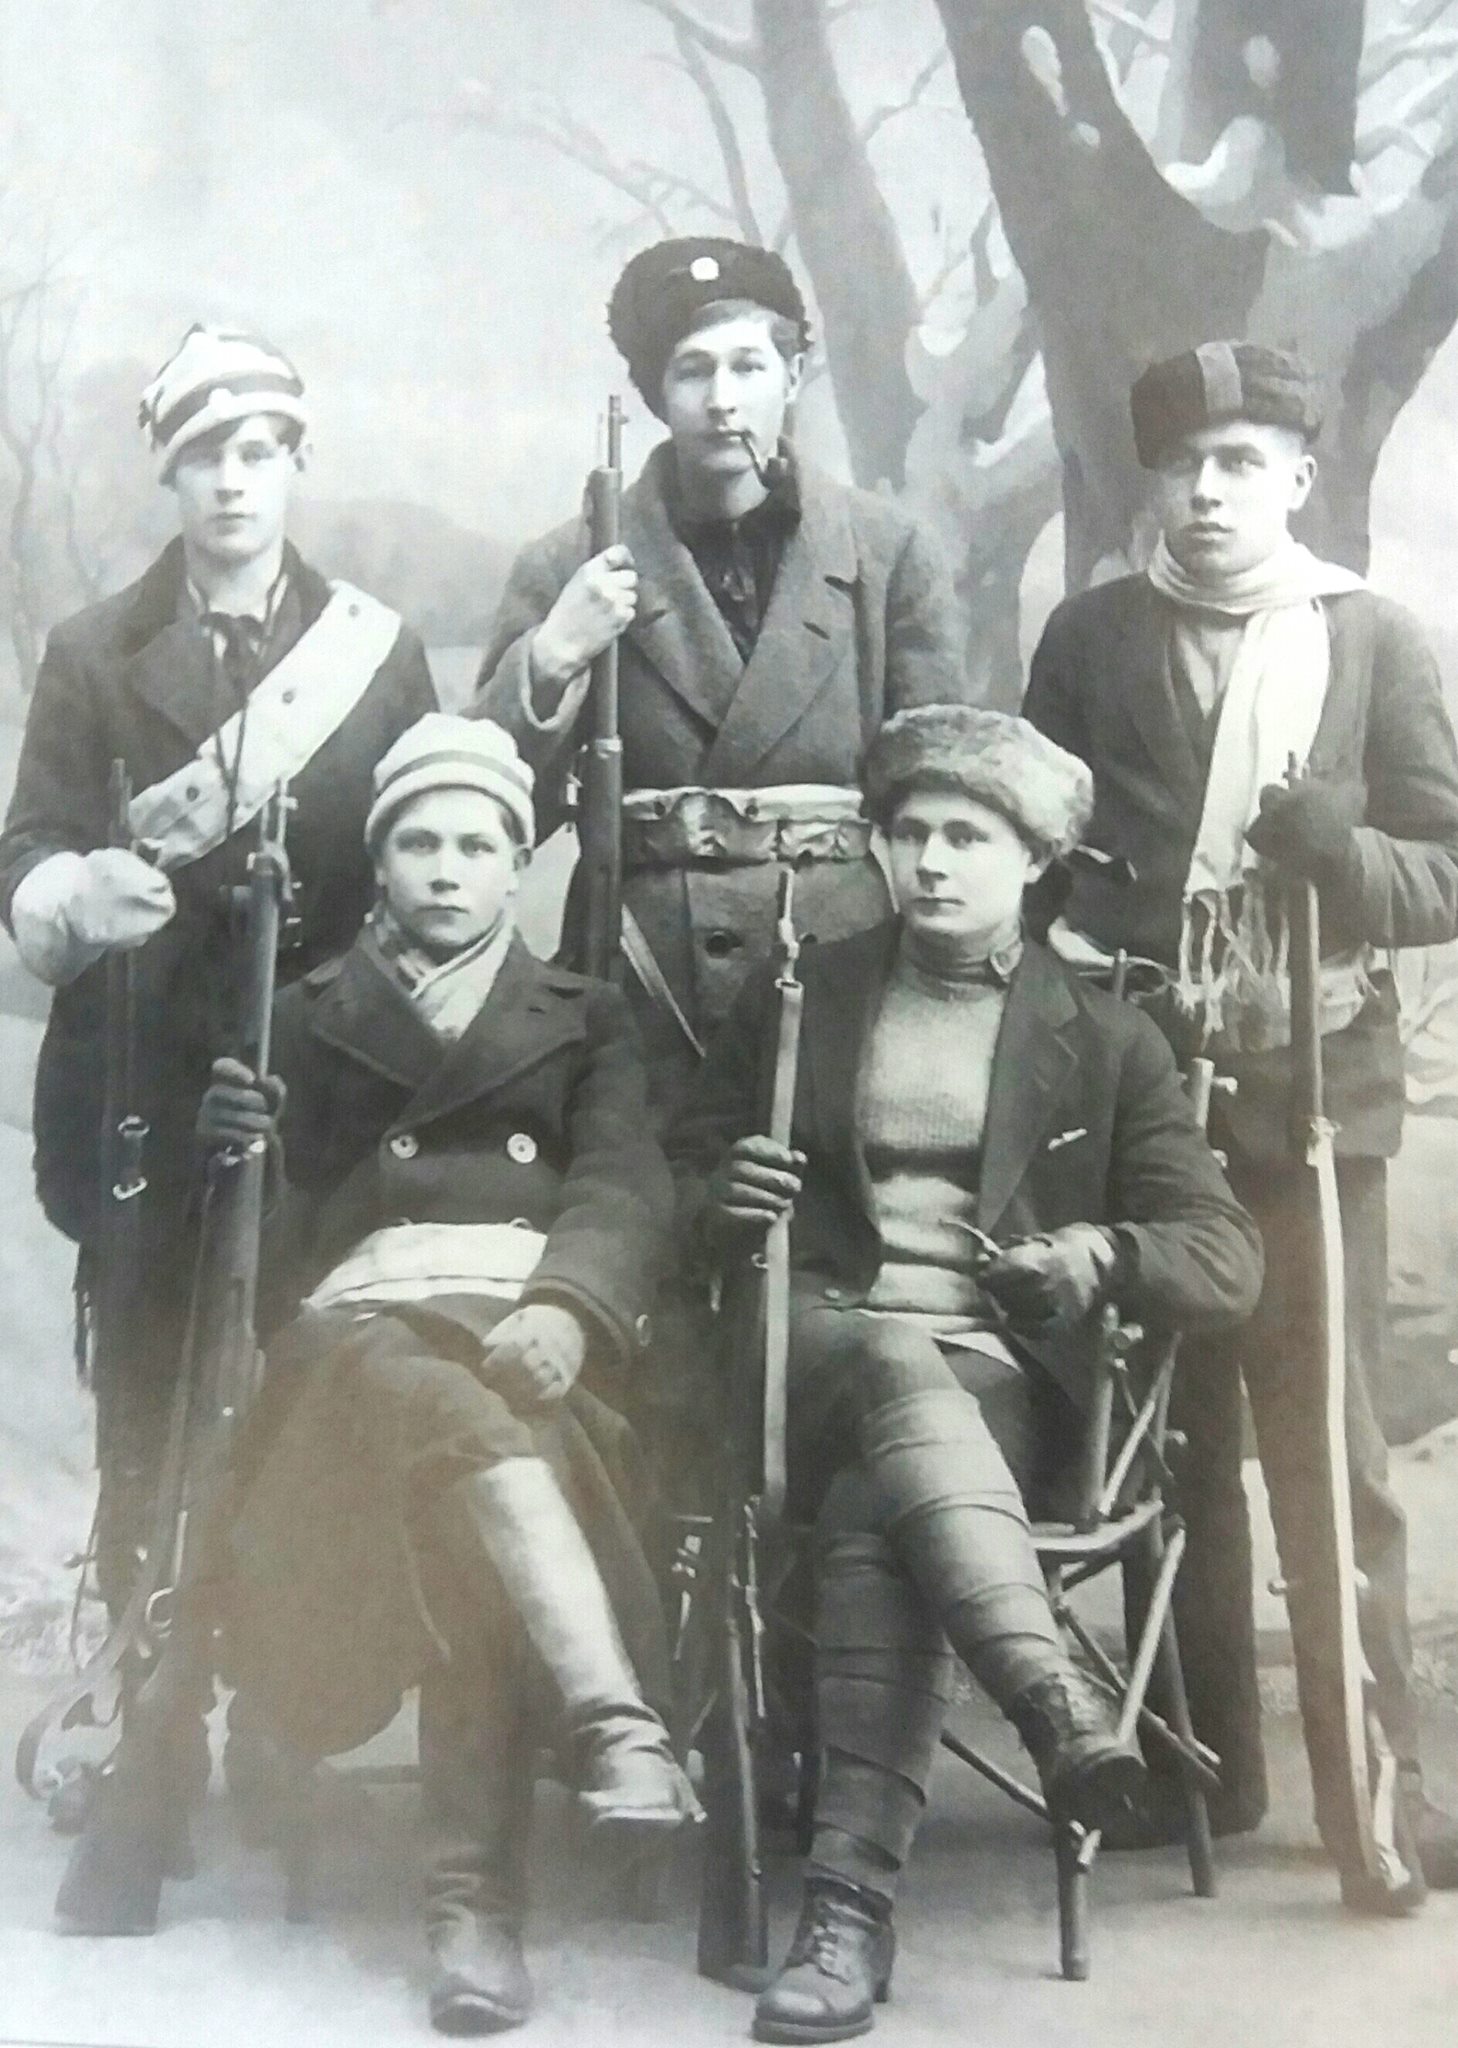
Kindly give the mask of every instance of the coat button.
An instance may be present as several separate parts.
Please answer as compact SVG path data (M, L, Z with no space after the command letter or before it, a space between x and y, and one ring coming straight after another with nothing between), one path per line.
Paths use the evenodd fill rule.
M728 957L740 949L743 943L741 935L734 931L726 929L713 929L704 938L704 950L712 958L719 959Z
M647 1348L651 1342L652 1334L651 1318L645 1313L641 1313L635 1319L633 1327L640 1348Z
M827 1301L837 1303L845 1299L845 1290L835 1286L827 1286L824 1290L824 1297Z
M418 1136L412 1132L402 1132L389 1139L389 1149L396 1158L402 1160L409 1160L415 1158L421 1148Z
M516 1132L511 1134L506 1143L506 1149L509 1159L518 1165L528 1165L536 1159L538 1152L536 1140L530 1134L523 1132Z
M295 700L297 694L294 688L288 686L280 693L282 703L286 705L292 704Z
M185 796L188 802L197 802L201 793L199 786L194 783L190 783L185 786Z

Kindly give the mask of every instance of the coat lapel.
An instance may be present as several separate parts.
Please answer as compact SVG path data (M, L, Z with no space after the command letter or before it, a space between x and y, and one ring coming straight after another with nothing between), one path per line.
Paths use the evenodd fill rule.
M993 1062L978 1192L978 1225L991 1233L1007 1207L1057 1109L1060 1097L1078 1062L1072 1035L1078 1011L1060 970L1039 946L1029 945L1010 987Z
M579 983L536 961L519 937L514 939L489 996L460 1039L443 1053L436 1040L436 1067L401 1114L400 1121L415 1126L451 1115L469 1103L498 1093L524 1072L548 1059L565 1044L584 1036L586 999Z
M170 722L196 752L213 733L219 724L208 644L184 604L185 573L181 542L173 541L139 582L125 639L128 658L121 675L125 687ZM327 583L288 546L284 558L304 631L317 619L329 595ZM275 647L275 660L287 649L283 643Z
M761 631L706 761L705 778L712 783L748 784L757 768L796 723L833 673L854 650L855 612L852 594L858 578L858 555L845 494L810 466L801 466L801 521L786 543Z
M1205 773L1180 705L1170 667L1167 614L1147 580L1141 577L1133 583L1130 603L1123 616L1120 642L1112 651L1109 667L1136 741L1151 761L1161 786L1175 799L1174 808L1182 812L1187 804L1200 805Z
M346 956L337 975L312 1011L312 1034L413 1094L424 1087L441 1062L442 1046L402 989L393 983L372 952L357 942Z
M640 578L638 611L626 637L686 706L711 728L718 727L738 692L744 670L736 645L689 552L671 526L663 494L663 473L672 451L667 443L654 452L639 479L623 497L622 537L631 550Z
M815 1146L833 1160L867 1218L874 1219L874 1196L855 1122L858 1077L866 1045L895 956L899 926L892 919L837 944L830 953L815 955L815 982L804 1004L804 1062L810 1085L807 1133Z

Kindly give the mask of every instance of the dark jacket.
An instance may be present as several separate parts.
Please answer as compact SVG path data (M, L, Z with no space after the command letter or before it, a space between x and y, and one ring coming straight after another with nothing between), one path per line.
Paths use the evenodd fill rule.
M1125 888L1081 870L1066 914L1070 923L1110 950L1122 947L1172 965L1177 956L1183 888L1201 817L1208 764L1172 677L1169 656L1171 608L1140 575L1080 593L1053 611L1034 657L1023 713L1041 730L1089 763L1095 781L1095 808L1087 842L1132 862L1137 878ZM1311 756L1311 773L1348 791L1362 821L1356 836L1360 860L1347 887L1322 892L1323 940L1333 949L1364 941L1382 947L1435 944L1458 933L1458 755L1432 657L1412 616L1390 601L1362 590L1324 600L1331 641L1331 681ZM1351 1027L1327 1040L1328 1106L1345 1152L1383 1154L1397 1150L1402 1106L1401 1053L1392 980L1382 973L1375 995ZM1239 1062L1240 1087L1232 1113L1237 1141L1259 1156L1284 1147L1289 1061L1284 1053Z
M232 1529L226 1636L228 1672L278 1728L305 1749L323 1754L359 1743L394 1716L402 1692L454 1646L478 1660L500 1646L450 1644L430 1589L440 1579L427 1508L432 1491L498 1456L532 1453L549 1459L591 1542L640 1677L655 1697L663 1691L662 1613L641 1533L654 1496L632 1433L620 1414L627 1368L640 1357L671 1224L672 1190L663 1156L648 1131L642 1070L621 997L608 987L539 963L516 941L480 1014L455 1045L445 1048L363 947L306 977L278 1000L275 1067L289 1089L282 1130L287 1186L267 1238L269 1375L244 1458L246 1481ZM459 1295L357 1321L342 1313L293 1315L300 1296L368 1233L391 1222L519 1222L546 1234L545 1252L521 1299L563 1302L581 1314L591 1331L586 1369L563 1402L512 1411L469 1381L500 1309ZM449 1365L444 1381L417 1361Z
M960 622L947 573L928 534L891 500L837 484L806 464L799 469L801 519L786 542L757 644L745 664L686 546L673 531L663 493L671 449L664 443L622 498L622 532L640 576L638 615L620 641L621 728L626 788L670 789L686 785L751 788L804 782L854 787L860 754L888 716L906 706L963 699L968 694ZM725 1015L746 974L767 952L773 926L774 868L698 865L630 871L624 894L680 1004L703 1037ZM584 525L575 519L525 548L514 566L483 661L476 708L508 727L542 779L540 817L550 826L563 776L586 731L544 735L530 727L520 707L531 637L590 548ZM802 927L822 938L840 937L884 917L887 898L878 868L867 860L813 864L802 873L797 903ZM641 1014L651 1064L658 1068L682 1049L654 1016Z
M546 1251L524 1297L563 1300L584 1312L599 1335L598 1354L621 1366L643 1350L672 1216L672 1184L646 1118L642 1065L623 1000L608 986L538 961L515 939L485 1005L457 1043L446 1050L364 945L312 972L279 997L273 1063L288 1089L282 1131L288 1193L275 1224L274 1321L368 1233L390 1222L521 1222L547 1235Z
M978 1226L1002 1243L1080 1221L1117 1227L1116 1289L1120 1309L1150 1327L1207 1326L1245 1317L1256 1303L1262 1272L1260 1241L1194 1124L1172 1055L1158 1031L1136 1010L1082 983L1046 949L1030 941L1012 981L994 1056L978 1184ZM805 1011L792 1140L808 1161L791 1231L792 1262L801 1296L854 1309L864 1302L882 1262L873 1191L853 1117L866 1038L895 959L895 922L802 956ZM772 984L757 979L709 1056L695 1100L669 1139L686 1227L692 1233L710 1174L728 1144L757 1127ZM1093 1332L1082 1327L1026 1347L1077 1402L1084 1397Z
M0 846L0 909L7 917L14 889L31 867L61 849L87 851L107 843L112 760L123 759L138 791L188 763L218 723L205 639L185 613L183 550L175 541L136 583L58 626L50 637L28 716L14 792ZM229 963L235 952L222 906L223 889L242 880L253 836L247 827L216 851L172 876L178 915L137 956L140 987L141 1105L152 1127L148 1156L153 1229L159 1242L170 1236L193 1169L192 1123L212 1058L232 1047ZM294 780L287 838L295 880L294 925L282 966L286 979L350 943L370 902L373 882L362 839L374 764L400 734L436 701L420 641L403 625L391 650L352 712ZM37 1187L48 1216L67 1235L85 1240L93 1228L104 1055L104 965L99 963L55 993L36 1078L35 1122ZM330 587L289 548L286 618L270 654L280 660L324 608Z

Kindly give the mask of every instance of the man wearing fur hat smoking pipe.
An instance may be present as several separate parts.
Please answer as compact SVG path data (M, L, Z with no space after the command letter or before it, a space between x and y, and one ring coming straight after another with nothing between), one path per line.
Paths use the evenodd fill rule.
M230 1060L220 1063L201 1118L209 1144L243 1143L280 1125L286 1189L274 1218L273 1337L260 1435L233 1540L236 1579L225 1609L226 1671L295 1750L317 1757L354 1746L392 1719L404 1689L422 1682L422 1751L433 1836L426 1890L433 2022L448 2033L484 2033L525 2019L531 1998L520 1948L537 1727L557 1725L584 1810L596 1830L636 1838L676 1828L694 1801L643 1689L664 1685L661 1611L632 1510L645 1489L618 1406L646 1341L648 1305L668 1247L672 1184L648 1123L642 1067L622 997L608 986L533 959L514 932L514 900L533 836L532 773L497 725L430 713L381 760L366 833L381 892L363 934L344 958L313 970L279 998L272 1089Z
M1212 1051L1239 1082L1215 1116L1234 1185L1261 1225L1268 1249L1266 1294L1242 1338L1187 1353L1176 1398L1190 1443L1183 1497L1191 1536L1178 1596L1197 1729L1223 1757L1225 1784L1213 1807L1217 1828L1256 1826L1266 1802L1254 1660L1249 1533L1240 1472L1242 1367L1290 1595L1299 1672L1311 1641L1300 1610L1303 1536L1320 1521L1308 1483L1317 1419L1288 1334L1304 1317L1302 1261L1282 1252L1302 1178L1287 1149L1291 1054L1282 893L1288 877L1317 884L1323 941L1320 995L1327 1112L1334 1123L1347 1290L1348 1433L1357 1567L1366 1579L1363 1638L1428 1883L1458 1885L1458 1826L1422 1796L1406 1599L1406 1533L1368 1393L1386 1342L1385 1162L1399 1146L1404 1094L1395 990L1385 951L1448 940L1458 928L1458 758L1432 658L1413 619L1346 569L1315 557L1287 531L1312 489L1319 413L1313 377L1293 355L1246 343L1212 342L1148 369L1131 394L1136 451L1150 473L1160 535L1147 570L1067 600L1051 617L1033 663L1025 715L1092 766L1096 797L1090 840L1131 860L1138 879L1122 891L1080 874L1065 912L1068 947L1126 948L1167 963L1174 980L1175 1035ZM1302 1685L1319 1824L1328 1757L1319 1682ZM1351 1903L1365 1899L1349 1846L1324 1828ZM1171 1817L1158 1797L1129 1840L1162 1839Z
M527 547L514 568L482 667L480 708L512 730L549 790L559 791L579 735L590 660L615 637L621 644L621 726L627 794L623 823L629 995L643 1031L655 1101L669 1105L693 1071L699 1047L771 943L777 862L802 863L797 902L806 929L825 939L871 924L887 901L854 787L857 758L885 716L905 705L960 697L964 670L951 589L927 536L888 499L836 485L795 454L787 432L808 346L805 308L789 269L773 252L707 236L664 242L632 258L613 293L608 320L637 390L670 431L622 502L622 545L589 559L578 521Z
M284 980L350 941L371 900L361 834L375 760L435 699L421 644L392 611L346 584L329 585L286 541L286 522L309 422L302 382L292 364L268 343L244 334L194 326L143 395L141 419L163 483L175 496L180 534L136 583L55 628L39 673L0 851L0 906L26 966L55 991L35 1084L36 1187L47 1216L79 1245L82 1290L95 1284L106 1041L105 959L116 948L137 949L134 1113L145 1120L140 1331L124 1359L108 1355L95 1386L101 1485L96 1554L101 1589L114 1614L125 1599L143 1539L191 1283L196 1111L213 1057L230 1043L241 963L230 920L232 890L243 881L258 813L282 781L289 785L288 848L295 886ZM112 844L110 774L120 759L131 786L128 834L140 851Z
M887 835L897 918L803 955L804 1025L790 1149L755 1131L768 982L748 983L670 1140L691 1249L713 1261L792 1211L788 1444L791 1501L817 1529L816 1712L822 1767L802 1918L783 1971L756 2008L756 2035L774 2041L838 2040L865 2031L891 1976L893 1896L918 1825L957 1656L1023 1734L1055 1812L1096 1827L1117 1816L1142 1782L1138 1752L1118 1739L1110 1702L1071 1659L1054 1624L1026 1510L1044 1468L1078 1439L1074 1413L1087 1396L1100 1305L1111 1299L1151 1328L1219 1324L1249 1313L1260 1283L1260 1244L1192 1119L1170 1050L1148 1019L1081 981L1023 929L1024 891L1077 840L1093 801L1087 768L1016 717L954 705L905 711L883 727L865 759L866 808Z

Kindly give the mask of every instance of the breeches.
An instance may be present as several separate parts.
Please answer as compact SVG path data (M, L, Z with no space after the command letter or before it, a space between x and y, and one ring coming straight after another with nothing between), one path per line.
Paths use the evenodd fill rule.
M888 1893L912 1845L953 1686L954 1650L1002 1706L1061 1649L1031 1539L1018 1477L1033 1471L1038 1403L1023 1372L988 1352L948 1351L910 1324L861 1312L814 1309L800 1311L792 1329L789 1431L791 1478L799 1511L814 1513L816 1537L816 1704L823 1769L813 1852L816 1865Z

